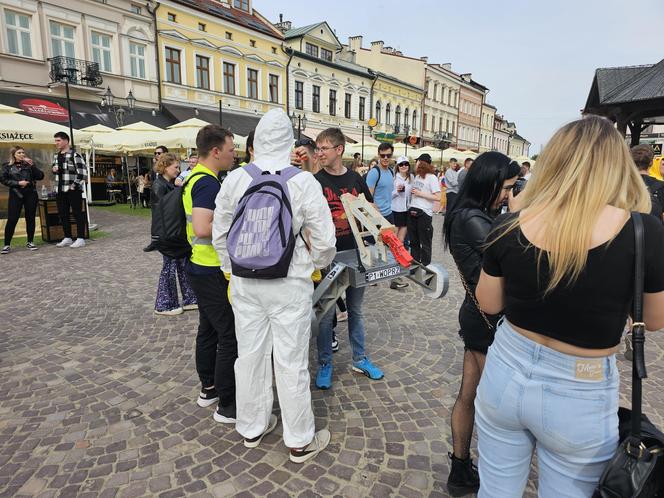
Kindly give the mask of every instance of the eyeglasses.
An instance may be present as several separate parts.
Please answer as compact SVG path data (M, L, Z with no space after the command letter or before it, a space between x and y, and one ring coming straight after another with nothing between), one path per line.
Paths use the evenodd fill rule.
M317 153L321 152L325 152L329 150L336 149L334 148L339 147L339 145L334 145L336 146L325 146L317 147L313 150Z
M384 158L387 159L391 158L393 154L379 154L380 158Z
M410 167L410 164L408 163L403 163L399 164L399 167Z

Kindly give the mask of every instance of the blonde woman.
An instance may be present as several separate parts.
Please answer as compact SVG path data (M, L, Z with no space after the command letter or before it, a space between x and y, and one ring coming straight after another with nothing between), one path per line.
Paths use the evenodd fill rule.
M634 273L634 230L631 212L649 213L651 201L623 139L608 120L590 116L564 126L553 137L538 160L538 167L524 191L516 199L522 211L498 217L489 236L476 295L483 312L490 314L505 313L488 353L476 400L480 484L479 497L521 497L527 480L533 451L537 452L540 497L590 497L608 460L614 455L618 442L618 374L615 355L632 302ZM654 217L635 214L642 218L645 235L645 268L644 321L648 330L664 328L664 227Z
M186 258L174 259L163 255L163 264L159 279L154 313L162 315L177 315L186 310L194 310L198 308L196 298L185 271ZM175 188L174 182L180 172L180 159L173 153L162 153L156 164L157 175L152 186L150 203L153 213L161 198ZM181 307L179 302L177 284L178 276L184 305Z
M0 175L0 182L9 188L8 215L4 235L4 244L0 252L4 255L10 253L10 246L22 209L24 209L27 235L27 248L33 251L39 249L33 242L35 230L35 218L37 210L38 198L36 187L36 182L44 178L44 174L32 161L21 146L16 146L11 148L9 162L2 165L2 171Z

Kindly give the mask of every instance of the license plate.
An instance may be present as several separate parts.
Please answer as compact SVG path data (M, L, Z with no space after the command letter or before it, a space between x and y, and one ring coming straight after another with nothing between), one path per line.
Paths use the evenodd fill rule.
M366 281L370 282L390 277L399 275L400 271L400 266L394 266L392 267L386 268L379 270L368 272L366 272Z

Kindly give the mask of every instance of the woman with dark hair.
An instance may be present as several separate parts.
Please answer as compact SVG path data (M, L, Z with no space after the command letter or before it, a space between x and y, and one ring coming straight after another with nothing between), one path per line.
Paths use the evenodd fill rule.
M470 445L474 423L474 400L483 369L488 347L492 342L498 316L484 314L480 309L474 296L481 269L485 241L491 229L493 220L500 212L500 208L506 199L512 199L510 192L518 177L520 166L502 153L496 152L487 152L479 155L469 170L456 199L453 209L448 210L443 226L445 247L450 251L457 265L466 294L459 311L460 335L464 343L464 356L461 386L451 416L451 425L453 452L449 454L451 461L451 468L447 484L451 496L458 496L477 491L479 487L479 476L470 456Z
M254 146L253 148L255 130L252 130L248 135L246 139L245 150L245 155L242 163L240 163L240 166L244 166L253 162L254 156Z
M440 184L434 173L431 156L425 153L419 156L416 161L416 175L412 182L411 195L409 203L407 221L407 232L410 242L410 252L414 259L425 265L431 264L433 230L432 223L433 212L435 204L440 202L441 192Z
M35 230L35 219L38 201L38 196L36 188L36 181L44 179L44 174L26 154L22 146L15 146L10 151L10 161L2 165L2 172L0 178L1 183L9 187L8 216L4 234L4 244L0 254L9 254L10 246L22 209L24 208L27 234L27 242L26 246L30 251L39 249L33 242Z

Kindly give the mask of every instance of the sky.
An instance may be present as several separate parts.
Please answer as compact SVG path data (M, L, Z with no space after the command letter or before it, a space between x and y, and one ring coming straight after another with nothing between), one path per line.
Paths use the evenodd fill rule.
M428 56L429 63L450 63L456 73L471 73L474 80L490 88L486 101L497 107L498 112L517 125L518 133L531 142L530 154L536 154L558 128L567 122L578 118L587 98L596 68L602 67L653 64L664 58L664 6L661 0L474 0L469 1L395 0L336 0L329 2L306 0L253 0L253 7L270 21L277 22L281 13L297 27L326 20L342 43L348 43L348 36L363 35L363 47L370 48L370 41L380 40L412 57Z

